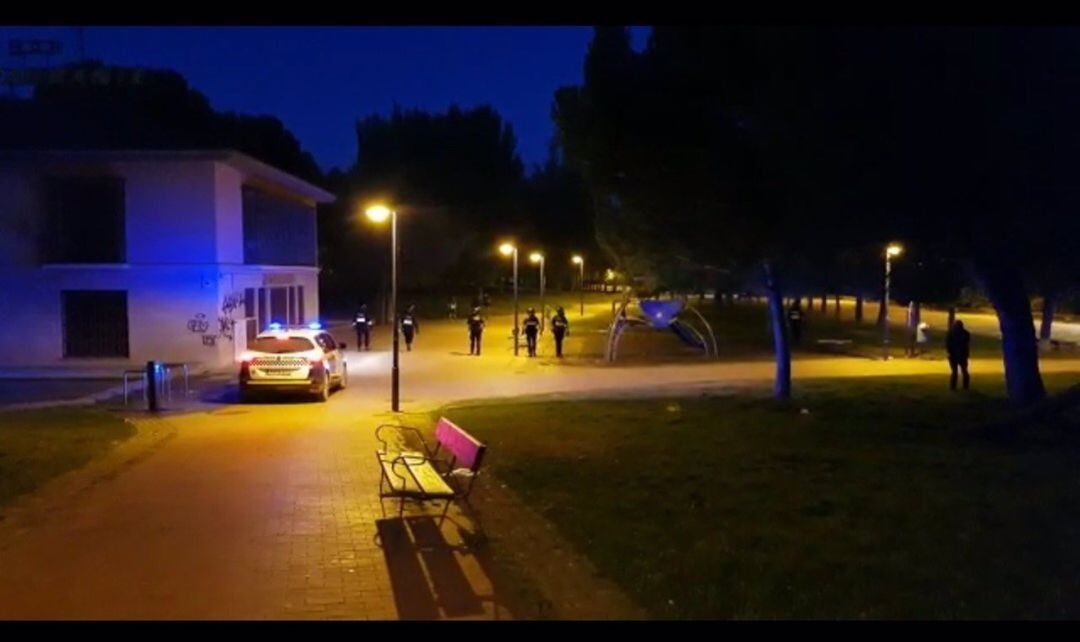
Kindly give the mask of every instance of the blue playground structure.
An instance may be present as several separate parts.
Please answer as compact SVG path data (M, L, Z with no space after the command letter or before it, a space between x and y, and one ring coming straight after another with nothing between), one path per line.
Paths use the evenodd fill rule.
M630 301L627 296L623 301L610 326L605 359L610 362L615 361L619 342L623 333L628 327L641 325L660 330L671 330L684 344L702 350L706 357L718 357L718 345L710 325L698 311L681 300L642 299L637 303L642 313L641 317L627 317L626 310ZM704 328L704 333L690 322L679 317L687 311L693 313Z

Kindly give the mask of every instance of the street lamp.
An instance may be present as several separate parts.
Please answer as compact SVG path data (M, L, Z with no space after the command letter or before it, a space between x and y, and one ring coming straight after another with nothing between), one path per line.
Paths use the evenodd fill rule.
M541 304L541 324L540 331L543 332L545 325L546 307L544 303L545 297L545 257L539 252L533 252L530 256L530 261L535 264L539 264L539 277L540 275L539 285Z
M572 258L572 263L579 266L580 276L579 288L580 302L580 315L584 316L584 258L580 255L574 255Z
M399 412L400 387L399 382L399 350L397 292L397 266L398 250L397 227L397 212L381 204L375 204L366 209L365 214L370 221L381 224L388 219L391 221L391 299L393 338L392 345L391 398L392 412Z
M896 243L890 243L885 250L884 294L882 304L884 306L882 318L883 318L883 356L884 360L890 359L889 350L889 331L888 308L890 297L891 275L891 259L900 255L903 250L902 246Z
M500 245L499 250L503 256L512 256L513 264L513 282L514 304L514 325L513 329L514 355L517 356L519 352L518 340L519 332L518 282L518 249L511 243L507 242Z

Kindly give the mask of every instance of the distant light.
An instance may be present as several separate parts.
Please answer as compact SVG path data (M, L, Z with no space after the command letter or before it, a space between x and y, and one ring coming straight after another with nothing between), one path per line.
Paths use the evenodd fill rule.
M572 258L572 263L575 264L581 264L583 263L583 259L584 258L579 255L574 255Z
M893 257L898 256L902 253L903 249L901 245L893 243L889 245L886 250L889 257Z
M529 257L531 262L536 263L542 262L544 258L542 254L538 252L533 252Z
M307 327L310 329L314 330L318 330L322 329L322 327L321 323L317 322L310 322Z
M499 252L505 256L509 256L513 254L516 250L515 246L510 243L504 243L499 246Z
M380 204L376 204L367 208L365 213L368 219L376 223L381 223L385 221L390 217L392 213L390 209L384 205Z
M272 331L278 331L282 329L282 325L279 323L275 322L269 324L268 329Z

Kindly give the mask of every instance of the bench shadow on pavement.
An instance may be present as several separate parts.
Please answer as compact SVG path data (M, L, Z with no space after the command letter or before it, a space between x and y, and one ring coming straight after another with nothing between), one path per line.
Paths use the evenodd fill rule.
M504 602L500 588L496 583L492 563L481 538L469 533L449 517L440 529L438 517L422 515L386 518L376 521L377 541L383 552L398 614L402 620L431 620L441 618L478 618L489 614L496 619L513 612ZM469 579L460 561L462 557L473 559L492 587L490 595L480 595ZM457 535L462 543L454 544L447 540L447 532ZM491 604L486 610L485 603Z

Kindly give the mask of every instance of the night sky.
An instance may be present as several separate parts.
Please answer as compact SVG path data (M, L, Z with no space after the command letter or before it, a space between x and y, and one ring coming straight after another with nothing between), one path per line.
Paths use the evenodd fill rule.
M278 116L325 169L349 166L356 156L354 121L372 113L388 113L395 103L405 108L443 110L454 102L465 108L489 102L513 125L524 161L529 164L543 162L553 130L549 112L554 89L581 81L583 59L592 33L589 27L329 27L325 28L163 27L88 28L84 30L86 56L110 64L171 68L183 74L194 88L206 94L216 109ZM65 60L76 52L75 28L0 28L3 66L19 66L8 54L7 41L11 37L63 39ZM642 47L647 36L648 28L634 28L635 47Z

